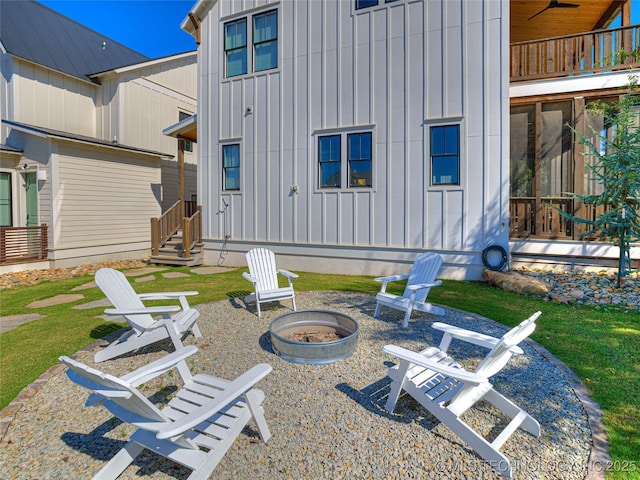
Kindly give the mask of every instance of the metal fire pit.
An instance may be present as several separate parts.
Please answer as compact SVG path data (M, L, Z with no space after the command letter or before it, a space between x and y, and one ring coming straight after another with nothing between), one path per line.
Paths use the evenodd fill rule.
M327 364L348 358L354 353L357 345L359 326L356 320L347 315L338 312L318 310L310 310L288 313L280 316L272 321L269 328L274 352L285 360L296 363L313 364ZM323 342L305 342L292 340L286 337L310 331L336 333L341 339Z

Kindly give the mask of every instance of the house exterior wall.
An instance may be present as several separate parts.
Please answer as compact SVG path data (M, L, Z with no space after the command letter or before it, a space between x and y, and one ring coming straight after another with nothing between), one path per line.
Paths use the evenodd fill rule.
M8 55L2 55L2 76L0 80L3 99L2 118L27 124L90 136L96 136L95 98L98 86L90 83ZM4 127L1 140L4 144L9 131Z
M243 252L255 245L266 245L288 259L288 266L304 270L381 274L397 268L396 262L409 262L422 250L438 251L445 257L445 275L461 278L478 278L482 269L481 252L487 245L508 243L508 49L508 1L401 1L356 11L352 1L283 2L216 2L202 19L202 41L199 51L199 177L205 235L210 260L216 260L224 245L229 264L244 264ZM278 13L278 69L229 78L224 77L224 22L272 10ZM318 178L318 136L352 131L371 131L373 136L373 188L320 189ZM429 128L433 125L460 125L460 185L432 186L430 180ZM222 190L221 144L240 143L240 190L234 193Z
M178 200L178 180L177 139L162 134L162 130L168 126L178 122L180 112L192 115L197 111L197 57L195 53L173 60L159 63L155 62L148 66L129 69L121 73L109 73L99 78L102 85L97 116L102 138L116 140L120 143L157 151L173 154L176 158L162 161L162 175L163 185L161 199L163 211L167 209ZM193 152L185 152L185 197L190 200L190 191L195 194L197 150L197 144L193 143Z
M160 159L154 157L101 148L96 149L68 142L58 141L52 156L57 172L55 185L56 197L52 203L55 211L53 228L54 232L50 258L60 265L66 261L72 263L74 258L96 256L103 260L115 255L126 253L128 258L137 251L143 256L148 254L150 248L149 219L160 215Z

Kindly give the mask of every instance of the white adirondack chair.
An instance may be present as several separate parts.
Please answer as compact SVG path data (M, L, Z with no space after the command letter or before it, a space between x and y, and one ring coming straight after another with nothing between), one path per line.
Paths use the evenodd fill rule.
M443 282L435 280L443 261L440 255L432 252L426 252L417 256L409 274L405 274L374 278L374 281L382 282L381 290L376 296L376 308L374 314L374 318L378 317L381 305L406 312L401 326L406 329L413 310L444 316L445 310L425 301L431 287L439 286ZM396 295L386 292L387 283L401 280L408 280L405 289L401 296Z
M184 292L176 292L137 294L123 273L109 268L102 268L95 274L95 280L98 286L116 308L104 310L108 315L123 316L132 328L95 355L95 361L100 362L113 358L170 337L176 349L183 347L182 340L190 330L197 338L202 336L196 323L199 313L196 309L190 307L186 296L198 294L194 291ZM143 300L178 300L180 305L145 307ZM162 315L161 319L155 320L152 315Z
M247 252L246 257L249 269L249 273L244 272L242 276L253 284L254 292L244 298L245 303L255 302L257 310L258 316L261 316L260 303L276 301L291 298L293 305L293 310L296 311L295 295L292 282L292 279L298 277L298 275L283 269L277 269L275 260L275 256L273 252L267 249L261 248L256 248ZM284 287L279 287L278 278L278 273L288 278L288 286Z
M535 322L541 312L537 312L508 332L500 339L437 322L432 327L444 332L439 348L431 347L417 353L394 345L384 346L383 351L400 359L399 364L389 369L388 375L392 378L391 389L385 409L392 413L403 389L477 452L481 457L502 474L510 478L512 473L510 462L499 450L514 431L519 427L536 436L540 436L540 425L535 419L494 389L489 379L504 367L512 355L524 353L517 345L535 330ZM490 442L464 422L460 417L481 399L490 403L512 420L495 439ZM473 373L469 372L447 355L447 350L453 338L491 349Z
M120 378L104 373L65 356L59 360L68 367L67 374L72 381L95 392L86 401L85 406L103 406L121 420L138 428L129 441L93 478L98 479L117 479L141 452L146 448L192 470L189 480L207 479L249 420L253 418L262 441L267 442L271 435L265 419L261 404L264 398L263 392L252 387L273 370L269 364L258 364L231 382L206 374L191 375L184 359L198 350L195 346L188 346ZM135 387L176 367L186 383L161 411Z

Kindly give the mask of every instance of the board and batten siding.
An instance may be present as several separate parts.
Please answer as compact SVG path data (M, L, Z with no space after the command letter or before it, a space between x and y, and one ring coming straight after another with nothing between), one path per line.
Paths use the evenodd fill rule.
M278 2L217 2L203 20L199 64L200 83L199 100L199 168L204 216L204 236L215 241L229 236L229 243L347 247L352 252L437 250L446 254L445 263L467 263L480 268L480 251L489 244L508 245L508 224L508 80L503 70L508 66L508 2L499 0L404 0L356 11L353 1L323 1L301 2L285 0ZM248 29L251 15L276 9L278 13L278 69L224 79L224 23L248 15ZM319 189L317 136L350 131L371 131L373 135L373 188ZM429 135L431 125L460 124L461 141L460 185L432 186L430 180ZM239 142L241 153L240 192L222 191L222 144ZM290 193L291 186L298 186L298 193Z
M58 210L54 227L55 249L86 247L96 248L107 245L129 245L141 242L150 247L149 219L160 215L160 160L156 157L148 157L114 150L90 148L60 143L56 160L58 174L55 206Z
M3 89L7 88L12 101L10 105L3 106L1 110L3 118L30 125L77 133L81 135L92 136L96 135L95 102L98 86L29 62L7 56L3 58Z

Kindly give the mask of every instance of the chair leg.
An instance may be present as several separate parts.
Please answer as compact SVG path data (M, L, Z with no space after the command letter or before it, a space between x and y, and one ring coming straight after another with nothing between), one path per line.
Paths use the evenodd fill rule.
M389 413L392 413L396 405L400 395L406 382L408 381L406 377L407 372L410 366L408 362L401 360L396 374L395 380L392 381L390 385L390 392L386 403L385 408Z
M410 306L406 311L403 321L402 326L402 328L407 328L412 313L412 309Z
M296 307L295 296L292 297L293 311L296 311Z
M256 305L258 317L260 318L261 316L260 302L256 295Z
M127 468L139 454L143 451L144 447L136 442L130 441L93 477L93 480L116 480L122 472L127 469Z
M380 304L378 301L376 304L376 308L374 312L374 318L377 318L379 314L380 310Z
M252 389L244 395L247 403L247 406L256 424L260 436L263 442L267 442L272 437L264 415L264 410L261 403L264 398L264 394L254 389Z
M192 334L193 332L194 337L198 338L202 337L202 335L198 326L195 322L191 328Z

